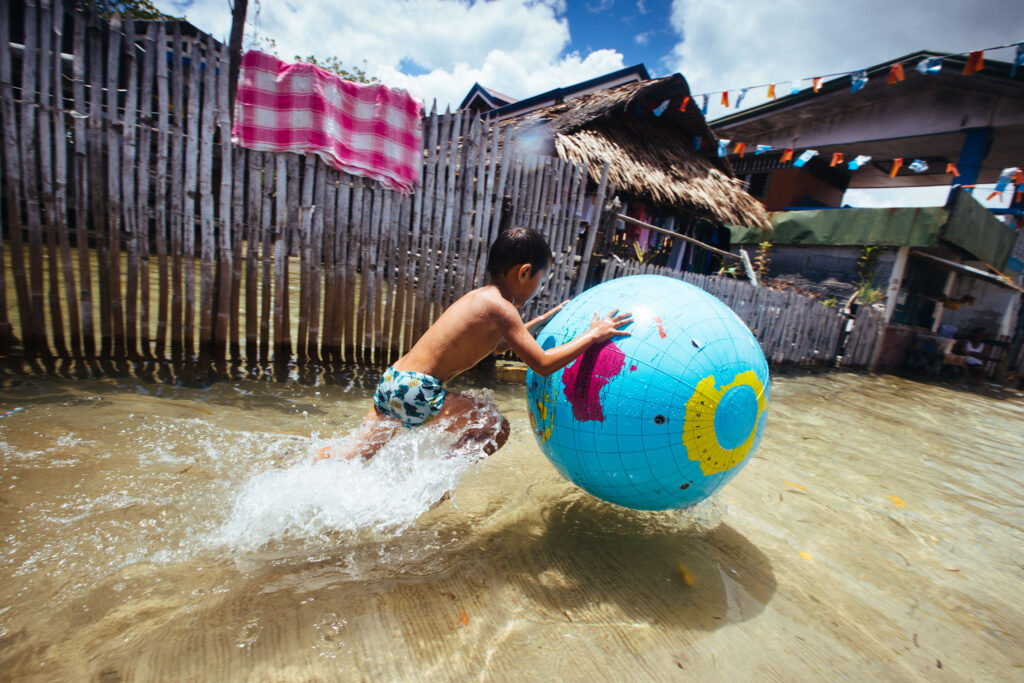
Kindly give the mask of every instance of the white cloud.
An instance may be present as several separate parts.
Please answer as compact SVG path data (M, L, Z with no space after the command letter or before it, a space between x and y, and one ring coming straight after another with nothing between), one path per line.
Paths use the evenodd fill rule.
M250 2L247 41L254 37L275 39L278 53L288 60L295 55L338 56L346 65L359 66L389 85L405 88L429 104L436 97L439 107L457 106L475 81L518 99L597 76L623 67L623 56L614 50L597 50L584 56L564 52L570 40L564 0L423 0L415 2L388 0L361 3L332 0L308 0L300 6L278 0L263 1L257 17L255 2ZM226 36L230 28L230 10L221 0L197 0L187 5L173 0L158 0L158 5L173 13L186 14L194 24L218 37ZM418 65L427 72L412 77L398 71L403 59Z
M924 49L958 53L1020 41L1022 28L1018 0L990 0L982 11L972 3L893 2L889 0L862 0L858 2L826 2L818 0L776 0L772 2L751 2L747 0L672 0L671 25L681 40L663 62L667 70L682 72L695 92L720 92L758 84L785 81L864 68ZM764 103L765 89L750 92L744 101L744 107ZM725 113L714 96L708 117L714 118ZM1010 49L985 56L1008 61L1013 58ZM779 88L777 94L789 93Z
M634 39L637 44L644 46L648 44L652 35L653 35L654 31L646 31L635 35Z

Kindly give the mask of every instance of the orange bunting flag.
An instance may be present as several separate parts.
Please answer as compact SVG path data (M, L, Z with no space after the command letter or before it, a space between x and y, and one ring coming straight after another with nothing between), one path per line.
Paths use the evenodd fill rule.
M780 163L784 163L790 161L792 161L794 152L793 148L786 148L781 158L780 159Z
M947 163L947 165L945 173L952 174L954 178L959 177L959 173L955 164L951 163Z
M989 201L996 197L1002 197L1002 193L998 191L994 191L988 195L987 200L988 201Z
M775 84L773 83L768 86L767 97L771 99L776 99L775 88Z
M837 152L832 155L830 166L833 167L843 162L843 153Z
M1020 185L1024 184L1024 171L1018 170L1013 177L1013 181L1015 185Z
M737 142L734 148L733 153L735 154L739 154L740 157L743 158L745 154L745 143L741 142Z
M823 79L822 77L814 77L813 80L813 88L815 92L819 92L822 85Z
M974 51L969 54L967 61L961 75L970 75L982 70L984 67L983 55L984 51Z
M1015 202L1017 203L1021 203L1024 199L1024 191L1017 191L1015 197Z
M905 80L905 77L903 67L901 63L897 63L892 66L888 74L887 83L892 84Z
M899 170L903 164L903 158L895 158L893 161L893 166L891 171L889 175L891 178L896 176Z
M729 106L729 98L728 91L724 91L723 93L722 91L721 104L722 106L727 107Z
M686 111L687 106L690 101L690 96L686 96L683 100L681 106L679 107L679 111L684 112Z

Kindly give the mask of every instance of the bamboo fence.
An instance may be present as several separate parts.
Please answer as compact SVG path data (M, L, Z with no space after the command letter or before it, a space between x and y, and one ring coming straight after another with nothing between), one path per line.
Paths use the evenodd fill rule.
M880 326L884 325L884 315L867 307L861 307L852 318L836 307L828 307L815 300L792 291L755 287L745 280L675 271L664 267L617 260L608 261L602 274L602 282L628 275L647 273L668 276L693 284L719 298L737 314L755 335L770 363L809 366L825 366L866 367L871 359Z
M555 257L551 280L525 313L528 317L580 292L602 267L594 252L606 198L615 195L605 164L596 187L588 187L586 165L521 152L502 129L465 112L430 113L424 118L422 178L417 192L404 196L326 166L318 156L253 152L231 145L227 47L182 23L100 19L65 0L41 0L24 4L24 26L11 26L9 11L0 12L0 113L2 129L0 268L0 354L9 358L93 358L138 361L288 363L384 365L400 357L455 298L486 281L487 248L503 227L524 224L546 235ZM838 318L807 298L743 286L730 280L667 272L694 282L722 298L751 325L774 362L823 362L835 358L840 333ZM858 351L843 364L864 365L871 352L875 318L866 313L845 343ZM611 262L603 270L605 278L633 271Z

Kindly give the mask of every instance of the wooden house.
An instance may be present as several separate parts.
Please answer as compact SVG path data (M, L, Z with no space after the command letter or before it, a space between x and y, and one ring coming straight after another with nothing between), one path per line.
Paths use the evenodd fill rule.
M710 246L729 248L729 231L724 225L742 225L764 230L773 229L763 206L746 192L741 181L737 180L727 159L719 156L715 138L697 105L689 101L689 86L681 74L658 79L636 79L616 84L624 76L620 73L610 86L583 92L539 108L528 107L511 117L505 108L503 125L512 127L515 144L536 153L587 164L592 186L597 187L605 161L609 164L608 182L614 186L621 212L649 224L696 239ZM615 254L620 258L649 259L680 271L715 272L722 266L718 257L694 244L620 221L618 225L602 226L597 250L604 256Z

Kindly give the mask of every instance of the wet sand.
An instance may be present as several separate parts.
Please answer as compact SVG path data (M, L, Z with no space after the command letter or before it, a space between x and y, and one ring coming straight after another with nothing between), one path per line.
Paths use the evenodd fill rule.
M826 375L775 378L767 432L751 463L714 499L686 512L639 513L601 503L561 479L532 440L521 386L500 385L495 398L514 429L507 447L479 465L435 465L429 443L414 444L378 470L333 463L319 470L307 463L323 437L357 422L370 395L363 387L234 382L196 390L125 380L66 381L32 377L1 379L0 410L25 409L0 420L0 573L0 673L14 680L688 680L1024 680L1024 501L1024 400L979 395L887 376ZM456 482L451 501L430 504Z

